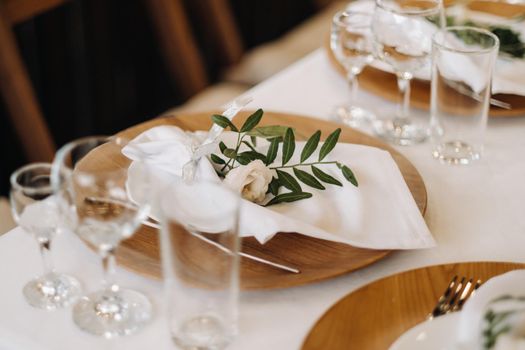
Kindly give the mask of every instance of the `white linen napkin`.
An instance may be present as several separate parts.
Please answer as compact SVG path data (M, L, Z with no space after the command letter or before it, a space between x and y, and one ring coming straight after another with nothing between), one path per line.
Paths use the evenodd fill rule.
M525 72L525 59L520 59L504 57L499 57L496 62L495 70L492 83L492 94L501 93L525 96L525 74L516 74L516 72ZM447 10L447 16L452 16L456 18L469 19L477 23L497 25L508 27L520 34L521 40L525 42L525 21L519 22L481 12L474 11L459 7L455 7ZM455 80L461 81L467 84L476 92L480 92L479 73L476 73L476 66L468 59L457 60L459 56L455 55L450 57L450 73L449 78L455 77ZM370 0L354 1L346 8L349 10L364 11L373 12L375 3ZM431 75L430 58L426 65L414 73L414 77L423 80L430 81ZM376 59L371 65L376 68L388 72L393 73L392 67L386 63ZM396 31L392 31L392 35L400 36L400 31L413 32L412 26L406 25L407 26L396 24ZM430 40L421 40L421 50L425 49L428 53L428 48L430 44ZM429 22L423 21L421 28L428 31Z
M492 329L494 333L508 327L508 331L503 332L497 339L491 350L525 350L525 270L515 270L493 278L483 284L467 302L462 310L458 332L459 345L461 349L482 350L486 349L485 344L487 337L483 334L489 327L489 323L486 316L491 310L499 321Z
M309 236L348 244L359 247L379 249L411 249L433 247L435 243L420 213L396 164L388 152L376 148L359 145L339 143L325 160L337 160L351 167L360 183L358 189L347 182L335 166L320 166L324 171L343 182L343 187L327 185L325 192L302 185L304 190L313 193L312 198L296 202L279 204L268 207L264 207L245 200L242 201L240 235L244 237L253 236L263 244L279 232L296 232ZM159 126L146 131L130 142L123 150L123 154L134 161L131 169L137 169L137 163L147 164L158 177L158 183L166 184L172 181L179 181L182 174L182 166L191 159L192 146L199 136L185 132L174 126ZM196 178L220 181L210 161L204 157L198 163ZM228 145L234 144L235 134L226 132L219 137ZM290 165L297 161L305 142L296 142L296 149ZM129 190L133 193L133 171L129 171ZM158 212L154 207L150 216L159 218ZM196 132L201 138L203 132ZM260 152L266 152L265 145ZM275 165L281 161L278 156ZM216 154L221 154L217 148Z

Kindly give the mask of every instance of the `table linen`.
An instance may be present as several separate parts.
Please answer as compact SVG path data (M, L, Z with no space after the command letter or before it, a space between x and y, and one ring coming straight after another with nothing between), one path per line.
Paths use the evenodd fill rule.
M425 219L437 242L437 246L431 249L395 252L387 258L368 267L334 279L304 286L285 289L247 292L241 293L240 334L230 349L298 349L309 330L326 309L340 298L367 283L390 274L419 267L442 263L479 260L525 262L525 216L523 210L525 199L525 117L490 119L485 144L486 152L481 160L469 167L453 167L440 164L430 156L431 146L427 144L397 148L418 168L425 182L428 193L428 208ZM156 316L151 324L134 336L108 341L90 336L77 329L71 320L71 309L48 313L34 309L25 304L21 291L23 284L39 272L38 252L33 239L17 228L0 238L0 349L47 349L51 350L72 349L141 349L154 347L161 350L175 348L170 344L162 303L161 283L118 268L117 277L121 285L142 291L153 299ZM318 50L248 92L255 99L249 107L306 115L329 120L334 106L346 102L350 93L344 80L332 67L323 50ZM89 291L95 290L101 274L98 256L85 248L72 234L56 238L55 252L57 269L78 276ZM362 91L358 99L366 106L381 114L394 113L395 105ZM428 118L428 111L414 111L418 118Z

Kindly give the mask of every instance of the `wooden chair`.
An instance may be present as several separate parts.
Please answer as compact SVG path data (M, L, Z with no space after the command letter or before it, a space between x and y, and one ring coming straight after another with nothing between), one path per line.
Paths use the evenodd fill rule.
M0 2L0 90L2 94L13 126L22 145L28 161L50 161L54 158L55 147L52 137L39 105L28 74L21 57L12 28L16 24L27 20L39 14L64 4L67 0L5 0Z
M55 146L50 132L38 102L27 71L18 48L12 28L15 24L28 20L44 12L64 4L68 0L2 0L0 4L0 90L5 101L12 124L21 143L28 161L51 161L54 155ZM150 11L169 70L185 97L189 97L205 88L209 83L204 63L196 43L182 0L144 0ZM226 0L212 0L201 3L201 22L206 21L208 33L217 44L217 50L225 65L229 65L239 60L243 52L240 36L235 27L233 16Z

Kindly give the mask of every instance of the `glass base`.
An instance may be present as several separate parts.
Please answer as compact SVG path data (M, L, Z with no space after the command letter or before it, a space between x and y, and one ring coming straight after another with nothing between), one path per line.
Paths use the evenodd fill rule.
M182 349L193 350L218 350L225 349L232 341L233 335L231 335L223 321L218 317L211 315L201 315L192 318L183 323L181 327L176 331L172 333L172 338L175 344Z
M476 151L468 144L464 142L460 141L451 141L439 145L435 147L432 153L434 157L442 162L442 163L460 165L467 165L480 158L480 153Z
M73 308L73 318L76 325L81 329L94 335L110 338L127 335L134 333L140 329L151 319L152 313L152 306L148 299L143 295L137 292L130 290L123 290L113 291L107 290L105 291L99 291L82 298Z
M336 119L346 125L355 128L361 128L370 124L376 117L374 113L363 108L355 106L351 107L340 106L335 108L334 114Z
M49 273L49 274L42 276L27 283L23 289L23 294L27 302L34 307L47 310L53 310L66 307L77 301L81 293L81 286L78 280L70 276L63 274Z
M404 146L416 144L424 142L429 136L429 132L428 128L415 124L408 119L402 118L396 118L392 119L378 119L373 122L373 127L375 134L385 140L395 144Z

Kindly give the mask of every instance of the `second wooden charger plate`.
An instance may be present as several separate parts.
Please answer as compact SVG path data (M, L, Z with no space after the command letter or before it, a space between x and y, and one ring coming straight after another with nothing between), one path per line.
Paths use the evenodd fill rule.
M244 289L284 288L313 282L337 276L363 267L385 257L390 251L357 248L344 244L317 239L294 233L279 233L263 246L253 238L242 238L242 251L270 260L298 268L302 273L296 274L284 271L246 259L241 259L241 284ZM342 127L340 142L363 144L384 149L390 152L399 167L408 186L422 214L425 213L427 201L426 190L422 179L415 167L404 157L388 145L377 139L366 135L353 129L330 122L288 114L265 112L261 125L283 125L295 128L298 139L305 139L317 130L321 130L324 138L337 128ZM156 278L161 277L161 266L159 252L158 231L143 225L133 236L122 243L117 251L117 260L121 265L144 275ZM122 131L118 135L130 140L146 130L159 125L175 125L185 130L208 130L211 125L211 113L187 114L155 119ZM111 159L111 164L117 164L120 154L101 154L95 163L100 164L101 158ZM234 119L236 123L241 124L251 112L243 112Z
M338 350L356 349L377 350L387 350L396 339L409 329L425 320L448 285L453 276L457 275L469 278L480 279L484 282L493 277L511 270L525 268L524 264L490 262L468 262L427 267L396 274L382 279L367 285L346 296L333 305L317 322L307 336L301 350L319 350L323 349Z

